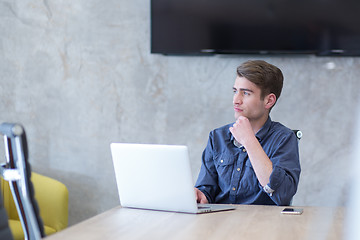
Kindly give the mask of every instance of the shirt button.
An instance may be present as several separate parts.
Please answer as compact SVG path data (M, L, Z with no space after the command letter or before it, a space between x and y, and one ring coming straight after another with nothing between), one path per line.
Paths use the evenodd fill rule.
M243 148L243 152L246 152L246 150L247 149Z
M237 189L234 187L231 189L234 191Z
M239 168L237 168L238 173L241 169Z
M223 161L225 160L220 160L221 163L225 162Z

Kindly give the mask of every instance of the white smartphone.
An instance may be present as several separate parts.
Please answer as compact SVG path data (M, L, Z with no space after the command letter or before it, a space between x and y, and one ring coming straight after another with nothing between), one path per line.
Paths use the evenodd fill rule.
M299 215L301 215L303 213L303 209L299 208L285 208L280 212L283 214Z

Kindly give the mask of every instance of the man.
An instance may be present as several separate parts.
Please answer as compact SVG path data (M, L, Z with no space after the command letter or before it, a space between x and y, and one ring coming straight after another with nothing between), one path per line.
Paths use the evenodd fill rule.
M300 174L300 166L297 139L293 131L280 124L271 120L269 113L279 97L283 86L283 75L280 69L264 61L257 60L245 62L237 68L237 75L233 89L234 94L233 101L236 122L214 130L210 133L208 143L203 153L201 169L195 187L196 196L199 203L223 203L246 204L279 205L289 205L296 192Z

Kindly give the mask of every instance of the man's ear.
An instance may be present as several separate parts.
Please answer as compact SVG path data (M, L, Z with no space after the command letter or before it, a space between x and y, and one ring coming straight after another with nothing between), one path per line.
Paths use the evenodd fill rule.
M268 94L264 99L265 107L266 109L270 109L275 105L276 101L276 95L272 93Z

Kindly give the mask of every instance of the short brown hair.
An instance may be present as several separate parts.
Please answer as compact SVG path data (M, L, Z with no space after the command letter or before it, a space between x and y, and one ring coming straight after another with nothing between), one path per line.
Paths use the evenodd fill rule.
M271 93L275 94L277 100L280 96L282 90L283 84L283 75L281 70L277 67L262 60L252 60L242 63L237 69L237 74L239 77L243 77L255 84L261 89L261 97L263 100L265 96Z

